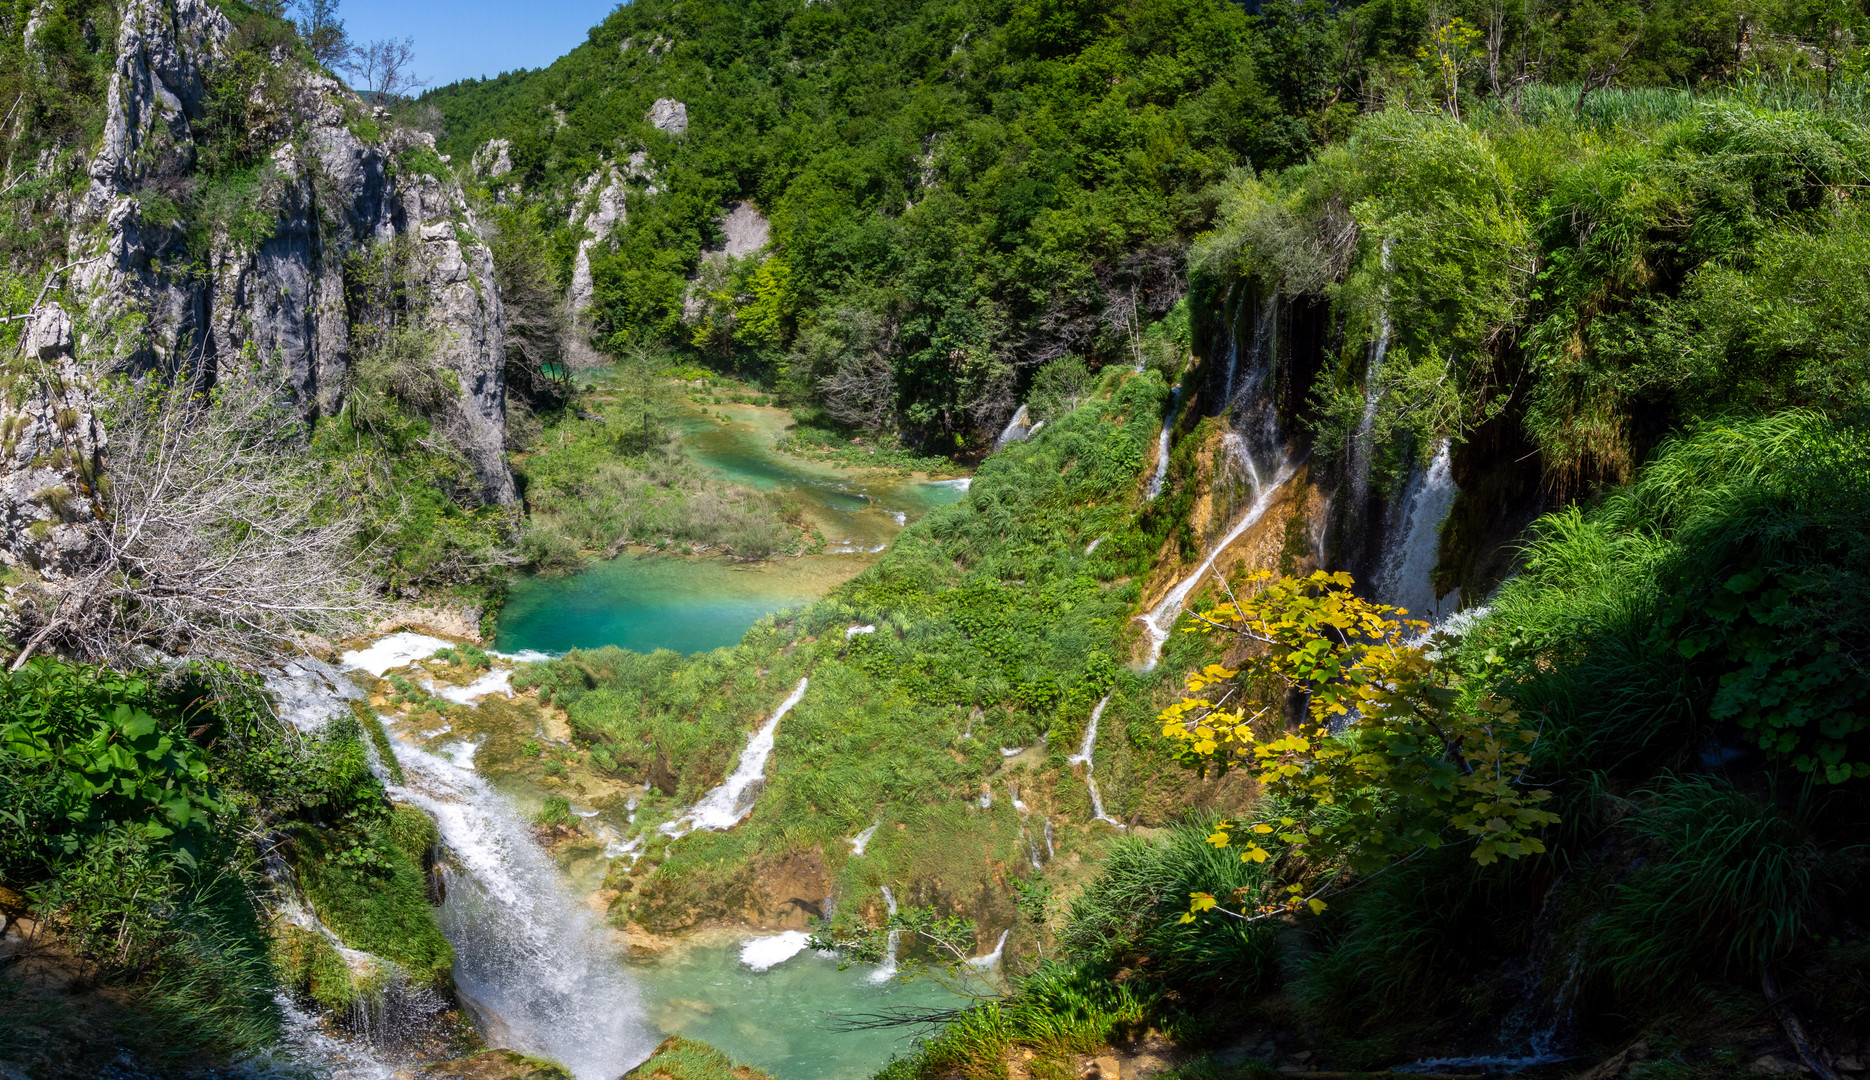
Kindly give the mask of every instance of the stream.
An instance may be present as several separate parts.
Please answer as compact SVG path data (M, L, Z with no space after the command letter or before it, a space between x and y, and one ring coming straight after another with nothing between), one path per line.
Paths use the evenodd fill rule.
M775 447L791 417L778 407L718 406L715 415L690 414L681 421L679 443L685 455L720 480L786 496L801 505L805 517L827 541L823 553L751 563L727 559L633 552L594 564L573 575L516 578L498 620L496 648L508 652L534 650L558 655L570 649L614 645L645 653L662 647L689 654L736 644L761 617L812 602L872 564L907 523L965 496L967 480L938 480L824 463L781 452Z

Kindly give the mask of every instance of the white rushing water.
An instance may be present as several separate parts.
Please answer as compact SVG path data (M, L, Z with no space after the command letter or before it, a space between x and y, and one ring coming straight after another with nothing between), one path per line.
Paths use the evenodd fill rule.
M781 720L803 698L809 679L802 677L792 693L754 734L742 752L735 769L722 784L709 791L685 814L660 826L660 831L674 839L696 830L720 831L731 828L751 812L759 787L763 784L765 768L774 746L777 728Z
M1093 709L1078 753L1067 757L1068 764L1085 766L1085 779L1093 808L1093 820L1105 822L1119 828L1125 828L1123 824L1107 816L1101 800L1101 794L1095 782L1093 756L1101 717L1112 697L1107 694Z
M1148 488L1147 496L1151 501L1159 496L1164 486L1169 460L1171 440L1179 409L1180 387L1172 388L1169 408L1160 432L1158 442L1158 455L1154 474Z
M1151 644L1144 670L1153 670L1159 661L1162 649L1181 613L1188 596L1208 575L1216 559L1236 540L1264 516L1278 493L1293 477L1296 468L1288 462L1281 465L1270 484L1265 485L1253 503L1230 530L1215 545L1199 565L1175 586L1151 612L1138 618L1144 623Z
M876 984L887 983L896 976L898 969L898 954L901 931L892 927L887 934L885 959L868 977L869 982ZM883 885L880 889L885 901L888 914L893 917L898 913L898 906L889 885Z
M264 674L264 686L273 697L277 716L302 732L311 733L322 729L330 720L350 715L349 700L364 700L365 694L340 669L310 656L299 656Z
M853 856L862 856L872 838L880 826L880 822L876 822L846 841L851 847Z
M1011 930L1006 930L1001 933L993 950L985 955L967 960L968 965L981 970L989 970L998 966L1003 956L1004 948Z
M420 807L436 819L443 841L458 865L445 868L447 900L437 916L456 953L455 978L460 998L490 1044L561 1061L579 1080L612 1080L646 1058L659 1037L648 1027L637 987L624 970L621 953L593 911L571 892L517 810L464 763L431 754L398 739L394 745L407 782L390 788L392 796Z
M1437 623L1461 606L1458 589L1438 599L1432 577L1439 558L1440 530L1459 492L1452 476L1451 444L1444 438L1428 467L1411 478L1397 507L1390 533L1386 538L1384 560L1375 586L1379 601L1407 609L1409 617Z
M365 649L342 654L341 667L366 671L380 678L388 671L431 656L439 649L451 647L451 643L439 638L411 632L398 632L380 639Z
M1352 448L1353 513L1360 512L1367 497L1373 452L1374 421L1382 397L1380 378L1392 334L1392 328L1386 296L1378 312L1378 334L1366 367L1364 407ZM1390 268L1393 239L1386 238L1381 245L1381 265L1386 274Z
M1021 404L1009 422L996 439L993 449L998 450L1011 443L1025 439L1031 434L1031 423L1029 419L1028 409L1025 404Z
M502 668L490 671L465 686L437 686L432 681L424 680L425 688L439 697L458 704L470 704L482 697L497 693L507 697L512 695L510 684L511 670Z
M756 972L763 972L805 951L809 946L809 935L801 931L785 931L778 934L751 938L741 945L739 956L741 963Z

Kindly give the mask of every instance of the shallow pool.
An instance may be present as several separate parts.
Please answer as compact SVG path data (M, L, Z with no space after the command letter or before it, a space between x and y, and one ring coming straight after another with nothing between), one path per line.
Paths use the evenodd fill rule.
M868 981L873 968L859 965L840 971L836 962L807 950L767 970L756 972L740 962L740 944L682 946L665 958L631 961L630 967L641 986L651 1025L666 1035L680 1035L710 1043L740 1062L766 1071L779 1080L865 1080L896 1055L909 1052L917 1027L851 1032L833 1030L836 1017L880 1013L905 1006L946 1008L966 1004L965 1000L929 980L876 985Z

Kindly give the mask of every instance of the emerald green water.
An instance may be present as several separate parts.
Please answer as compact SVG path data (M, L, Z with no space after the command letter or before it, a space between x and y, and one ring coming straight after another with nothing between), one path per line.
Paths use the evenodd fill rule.
M497 624L496 647L503 652L557 652L612 644L643 653L663 647L688 654L734 644L763 616L808 604L870 565L907 522L964 497L964 482L937 482L815 462L774 449L790 418L783 410L737 405L718 415L692 415L683 422L681 446L690 459L723 480L764 491L778 491L802 504L805 516L825 540L822 554L750 564L721 559L629 553L563 578L522 577L513 581Z
M735 644L764 615L809 603L866 566L870 560L835 556L812 556L750 565L722 559L639 554L627 554L596 564L578 574L553 578L523 577L513 581L497 624L496 649L516 653L526 649L558 654L570 649L614 645L642 653L664 647L687 654Z
M630 967L649 1005L649 1022L664 1034L676 1034L710 1043L738 1061L768 1072L779 1080L862 1080L873 1075L895 1055L908 1052L917 1029L903 1028L856 1032L836 1032L829 1027L833 1014L874 1013L902 1006L951 1007L966 1003L941 986L927 981L873 985L867 981L871 968L857 965L839 972L836 962L808 950L761 973L739 963L739 946L696 946L676 950L670 958L631 962Z

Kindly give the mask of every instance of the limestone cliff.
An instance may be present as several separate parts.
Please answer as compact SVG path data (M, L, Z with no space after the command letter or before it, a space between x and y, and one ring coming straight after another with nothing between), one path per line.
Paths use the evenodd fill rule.
M357 266L374 250L399 243L408 275L401 290L459 390L430 420L469 465L479 488L456 497L510 505L515 489L505 458L504 320L490 255L468 203L426 134L397 128L336 80L291 60L280 50L242 67L228 18L208 0L128 0L117 25L116 54L99 145L74 148L89 158L89 184L73 208L68 260L71 306L71 330L41 304L27 363L48 373L10 403L8 451L0 478L0 537L10 556L55 572L62 555L50 532L68 516L37 493L79 482L68 461L52 461L40 444L62 416L86 435L85 454L100 443L84 399L97 378L111 371L149 372L211 384L226 364L274 364L307 422L342 409L356 358ZM203 139L231 137L213 130L215 95L245 94L247 159L212 174L204 164Z

